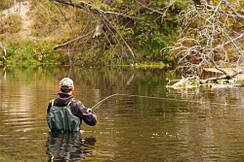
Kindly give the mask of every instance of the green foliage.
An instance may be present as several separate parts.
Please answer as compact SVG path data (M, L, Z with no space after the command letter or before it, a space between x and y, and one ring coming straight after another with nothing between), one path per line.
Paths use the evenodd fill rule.
M151 1L149 5L150 8L154 8L156 11L156 9L160 12L165 13L165 15L161 15L153 11L147 10L144 14L140 19L139 23L136 27L135 32L135 37L140 47L138 51L146 57L146 59L153 60L161 60L169 62L170 62L175 58L168 55L163 54L160 52L163 47L165 47L174 41L177 35L176 31L178 23L177 22L177 13L185 7L186 7L186 4L183 4L175 3L179 1L177 1L169 8L167 12L162 8L168 7L167 6L166 1Z
M124 13L133 16L137 18L134 22L126 18L120 17L116 22L116 26L121 32L137 54L139 56L145 60L152 61L162 61L168 63L174 63L175 55L171 55L168 53L162 53L161 49L171 44L176 39L178 23L177 18L179 12L186 8L191 2L189 1L161 1L151 0L148 4L136 3L128 0L115 6L117 12Z
M95 66L100 63L96 60L98 60L98 56L96 55L98 52L99 48L97 49L95 49L91 51L92 50L85 49L80 52L76 57L73 57L73 60L76 65L83 66Z
M129 64L135 61L138 62L147 60L148 61L154 61L161 62L168 67L175 62L176 56L168 53L162 52L163 48L169 45L175 40L177 35L178 21L177 17L180 11L186 8L192 2L187 0L183 1L175 0L177 1L158 1L154 0L143 3L141 2L130 0L120 0L105 4L100 1L94 1L92 4L92 9L100 9L113 11L136 18L132 19L122 16L116 16L107 15L109 20L113 23L114 26L120 33L136 54L136 60L133 60L128 49L126 47L120 36L115 31L115 35L109 36L105 39L103 34L96 42L96 50L92 52L94 54L87 54L91 51L85 51L90 49L89 45L93 45L90 41L88 46L82 49L82 55L75 59L78 63L81 60L92 63L97 62L101 64ZM105 25L105 32L109 32Z
M175 55L171 55L166 52L162 52L162 49L176 40L178 24L177 19L178 13L188 6L191 1L187 0L180 1L180 0L171 1L155 0L147 1L122 0L106 1L95 0L89 3L90 9L107 10L127 15L132 18L110 14L106 14L107 18L121 34L125 40L136 54L136 58L132 57L124 42L118 33L113 29L109 31L105 24L103 29L102 34L99 38L91 39L92 35L74 43L63 49L67 51L65 48L75 49L75 53L70 55L74 64L81 65L93 65L130 64L136 62L157 62L161 68L170 67L175 61ZM38 42L24 40L23 42L19 41L5 41L8 48L8 62L14 62L19 59L27 63L29 59L31 63L55 62L62 59L66 64L68 62L67 55L59 51L59 55L51 49L53 46L63 43L94 30L95 27L100 20L98 15L89 13L85 10L63 5L56 5L53 1L45 0L32 0L32 11L34 22L32 30L32 36L38 38ZM58 6L60 7L65 16L62 15ZM71 2L79 2L75 0Z
M9 65L22 65L26 66L31 64L35 64L36 65L45 63L46 64L56 64L59 58L60 58L58 54L53 50L53 44L50 43L52 42L46 41L41 41L37 42L30 40L19 40L12 38L14 39L9 40L7 48L7 59L6 64Z

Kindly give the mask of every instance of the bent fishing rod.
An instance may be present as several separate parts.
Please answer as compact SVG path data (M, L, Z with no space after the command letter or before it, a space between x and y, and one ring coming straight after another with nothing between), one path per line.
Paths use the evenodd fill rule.
M121 95L125 95L127 94L116 93L114 94L113 94L103 99L90 108L90 109L95 110L106 100L114 96ZM132 81L134 77L134 74L133 74L126 83L126 84L124 88L124 89L128 88L128 87Z
M145 98L152 99L165 100L178 101L182 101L191 103L204 104L209 102L207 102L191 101L183 99L169 98L165 97L161 97L147 96L140 95L128 94L117 93L113 94L101 100L89 109L92 109L94 111L105 101L110 98L116 96L121 96L136 97ZM226 104L216 103L211 103L210 104L215 105L226 106L231 104L227 104L225 103ZM230 105L233 106L243 106L241 105Z
M114 96L121 96L136 97L146 98L153 99L162 99L167 100L165 99L170 100L170 98L164 98L158 97L148 96L136 95L128 94L116 93L114 94L113 94L101 100L93 106L90 108L94 111L105 101L110 98Z
M101 104L106 100L110 98L119 94L120 93L117 93L113 94L103 99L97 103L93 106L91 108L94 112L98 107L99 105L100 107L100 103Z

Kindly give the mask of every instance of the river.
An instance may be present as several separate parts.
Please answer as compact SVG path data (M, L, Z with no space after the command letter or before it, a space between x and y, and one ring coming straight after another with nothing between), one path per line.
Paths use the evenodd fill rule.
M244 157L244 88L223 88L215 89L211 88L181 89L177 90L166 88L167 81L174 78L170 73L157 69L146 70L142 69L110 67L106 68L44 67L14 68L0 69L0 161L62 161L66 159L73 161L85 160L90 161L164 161L168 162L175 161L242 161ZM97 126L92 127L82 123L82 134L66 135L55 137L51 136L46 122L46 111L48 102L56 96L60 79L65 76L69 76L74 80L75 88L74 94L75 98L81 100L85 106L91 107L104 98L115 93L130 94L111 97L95 110L98 120Z

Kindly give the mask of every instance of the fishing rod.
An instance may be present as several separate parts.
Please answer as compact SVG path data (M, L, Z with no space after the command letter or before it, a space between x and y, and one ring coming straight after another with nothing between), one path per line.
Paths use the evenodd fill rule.
M103 99L90 108L90 109L95 110L106 100L114 96L121 95L120 93L117 93L113 94ZM129 86L132 81L134 77L134 74L133 74L126 83L125 87L123 88L125 89Z
M97 103L93 106L91 108L92 110L96 110L97 107L101 105L99 104L101 104L106 100L110 98L119 94L120 93L117 93L113 94L103 99Z
M168 100L176 100L178 99L166 98L158 97L148 96L136 95L126 94L117 93L113 94L103 99L97 103L93 106L90 108L94 111L105 101L110 98L114 96L124 96L133 97L148 98L153 99Z
M236 107L243 106L241 105L233 105L225 103L226 104L216 103L203 102L201 101L202 102L196 101L191 101L183 99L169 98L165 97L161 97L147 96L140 95L128 94L114 93L116 94L113 94L101 100L93 106L90 108L94 111L105 101L110 98L114 96L122 96L135 97L146 98L153 99L164 100L179 101L187 102L191 103L204 104L208 103L212 105L226 106L229 105L233 107L235 106Z

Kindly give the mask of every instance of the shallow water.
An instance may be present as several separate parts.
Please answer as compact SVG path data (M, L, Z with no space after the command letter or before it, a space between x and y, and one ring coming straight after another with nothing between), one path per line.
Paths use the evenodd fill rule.
M190 90L174 90L165 88L167 80L171 78L170 73L166 73L160 70L146 70L113 68L101 69L62 68L52 67L39 67L24 69L19 68L13 69L0 69L0 161L45 161L52 160L61 161L68 159L75 161L83 160L92 161L241 161L244 157L244 88L224 88L218 89L202 88ZM68 75L74 80L75 86L74 96L81 101L88 107L92 106L103 98L115 93L131 94L141 96L115 96L105 101L96 111L98 122L96 126L92 127L82 124L82 134L52 137L49 133L45 118L48 101L56 96L59 80L63 77ZM142 96L151 96L155 98L147 98Z

